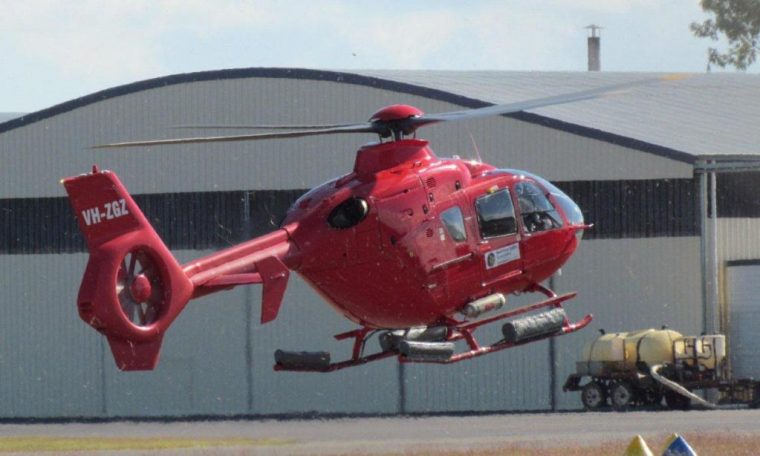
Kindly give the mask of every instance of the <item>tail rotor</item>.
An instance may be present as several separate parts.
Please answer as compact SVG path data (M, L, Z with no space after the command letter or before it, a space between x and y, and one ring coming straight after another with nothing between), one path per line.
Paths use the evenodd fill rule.
M164 281L156 262L149 250L142 247L138 247L129 251L122 260L117 272L116 291L122 312L131 323L139 327L146 327L156 322L160 317L168 302L166 294L167 292Z

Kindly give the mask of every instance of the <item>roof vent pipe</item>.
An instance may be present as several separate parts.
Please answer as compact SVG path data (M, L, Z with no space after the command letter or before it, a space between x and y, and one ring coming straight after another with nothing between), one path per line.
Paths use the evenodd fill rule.
M589 35L587 40L588 46L588 71L600 71L600 36L599 32L603 27L594 24L584 27L589 30Z

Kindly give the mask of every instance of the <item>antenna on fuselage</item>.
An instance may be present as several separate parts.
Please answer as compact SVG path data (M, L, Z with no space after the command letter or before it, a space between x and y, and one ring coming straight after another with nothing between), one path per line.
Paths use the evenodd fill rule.
M476 155L478 163L483 163L479 149L476 143L476 141L472 133L468 132L469 136L470 136L474 151L476 152Z

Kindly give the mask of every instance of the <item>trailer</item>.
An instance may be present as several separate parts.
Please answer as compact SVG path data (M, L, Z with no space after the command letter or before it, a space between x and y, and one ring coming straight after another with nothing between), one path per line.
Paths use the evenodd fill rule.
M723 404L745 404L751 407L760 407L760 382L753 379L732 379L728 368L725 335L684 336L675 331L664 328L618 333L603 333L584 347L583 360L576 363L576 372L568 377L562 389L566 392L580 391L582 404L589 410L599 410L609 408L620 411L638 408L652 408L664 406L671 409L687 409L693 406L711 408Z

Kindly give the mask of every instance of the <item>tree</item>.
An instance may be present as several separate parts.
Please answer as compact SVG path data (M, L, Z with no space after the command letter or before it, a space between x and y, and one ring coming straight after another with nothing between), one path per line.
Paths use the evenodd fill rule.
M758 42L760 31L760 0L701 0L702 9L713 16L701 23L693 22L690 26L691 30L698 37L707 38L718 41L722 33L728 41L728 48L724 53L713 47L708 48L709 64L715 64L721 67L732 66L740 70L744 70L754 62L759 51Z

